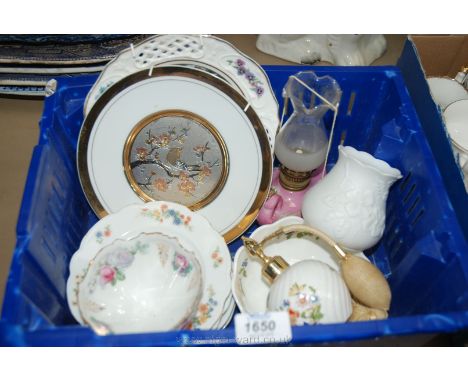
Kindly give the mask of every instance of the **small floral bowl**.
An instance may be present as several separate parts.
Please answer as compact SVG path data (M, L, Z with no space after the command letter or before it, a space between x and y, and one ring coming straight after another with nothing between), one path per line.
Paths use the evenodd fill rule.
M97 222L82 239L80 246L70 260L66 292L68 305L72 315L80 325L90 325L90 320L84 321L83 316L86 316L87 308L80 311L78 300L78 290L84 288L83 279L88 275L88 270L97 254L110 249L106 248L114 243L123 243L126 251L134 250L133 246L138 242L138 238L142 239L151 237L170 240L174 248L180 248L180 253L190 260L194 255L201 266L203 288L202 296L195 313L187 325L188 329L201 330L218 329L225 324L225 316L232 312L231 271L232 262L228 246L223 238L202 215L179 204L163 201L155 201L142 204L128 205L119 211L108 215ZM131 267L127 266L127 255L114 255L120 258L124 266L112 267L115 260L111 259L110 267L105 267L93 270L99 273L96 283L100 287L99 280L106 286L122 286L122 275L128 281L133 268L137 263L132 260ZM186 297L185 289L179 298L194 298L189 294L197 292L197 285ZM194 267L188 275L193 276L198 273L195 260ZM153 243L150 247L151 251L158 254L157 244ZM186 268L181 257L176 260L181 264L182 274ZM176 317L172 317L173 326L177 325ZM100 325L101 331L106 332L104 325ZM166 262L167 266L173 262ZM101 321L93 315L96 320Z
M251 314L260 313L264 313L268 311L268 298L270 291L270 286L262 277L262 263L256 258L249 255L244 247L240 247L237 251L234 258L234 265L232 281L232 289L235 300L241 312ZM325 264L326 268L335 271L340 275L340 269L339 260L330 248L329 244L319 238L316 240L305 239L299 235L292 235L288 238L272 242L263 248L264 251L267 256L282 256L290 266L305 260L314 260ZM251 238L259 242L276 231L280 228L298 224L303 224L305 220L296 216L290 216L281 219L272 224L261 226L251 234ZM353 254L353 255L367 260L363 252Z
M96 333L101 334L164 331L184 328L188 326L200 302L203 289L203 277L201 268L196 254L183 247L177 238L158 233L144 233L129 240L118 239L101 249L78 280L76 291L76 299L82 322L92 327Z

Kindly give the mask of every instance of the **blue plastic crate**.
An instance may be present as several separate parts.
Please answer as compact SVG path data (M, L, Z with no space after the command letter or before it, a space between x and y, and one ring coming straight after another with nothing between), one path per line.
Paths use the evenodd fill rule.
M429 97L429 93L412 47L408 44L402 57L402 71L397 67L312 67L320 75L331 75L340 83L343 95L336 127L336 138L346 134L345 143L366 151L400 169L404 177L390 190L387 207L387 224L383 239L368 254L388 278L393 292L393 299L389 319L381 321L293 327L293 344L320 343L339 343L373 338L424 333L453 332L468 327L468 225L460 208L466 207L467 201L460 175L452 158L446 155L449 147L436 107ZM41 123L40 140L33 153L17 227L17 243L8 280L0 327L0 344L15 345L156 345L235 344L233 323L226 330L210 331L187 331L99 337L87 328L77 325L68 309L65 293L69 261L85 233L98 220L87 203L79 183L75 162L76 144L81 124L84 99L96 76L84 76L80 78L59 79L57 93L47 99ZM277 97L281 101L281 91L289 76L306 67L273 66L266 69ZM337 138L331 153L330 167L337 160ZM416 100L414 105L408 90L428 101ZM229 246L233 254L239 245L237 241ZM434 122L430 113L439 118Z

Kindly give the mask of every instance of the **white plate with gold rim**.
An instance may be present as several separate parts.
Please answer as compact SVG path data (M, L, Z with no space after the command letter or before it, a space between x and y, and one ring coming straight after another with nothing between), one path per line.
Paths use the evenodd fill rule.
M67 282L67 297L69 306L73 316L79 323L83 323L77 303L76 295L79 282L88 269L89 262L104 248L108 246L116 240L132 240L145 233L160 233L170 237L175 237L183 247L202 255L198 259L201 265L204 280L203 293L200 303L190 326L193 329L208 329L217 328L222 322L230 306L231 296L231 259L229 250L223 239L210 225L203 217L178 204L163 202L153 202L143 205L129 205L117 213L109 215L97 222L83 238L79 249L73 256L70 262L70 275Z
M446 126L451 139L453 140L458 147L465 151L468 151L468 99L464 99L462 100L458 100L448 105L443 114Z
M155 68L150 75L145 71L132 74L112 86L99 100L85 119L79 137L77 158L80 181L88 201L96 214L100 217L119 210L127 205L155 200L165 200L185 205L206 217L214 228L225 237L226 242L232 241L246 230L255 219L268 193L272 171L272 156L266 133L258 116L241 95L223 81L204 72L190 68L174 67Z
M261 273L262 265L259 260L248 255L244 247L240 247L235 254L233 265L232 286L233 296L241 312L251 314L267 312L267 300L270 287L262 278ZM263 248L266 255L273 256L277 255L282 257L291 265L303 260L317 260L326 264L336 271L340 273L339 261L331 251L329 246L320 240L299 239L293 237L289 239L270 243ZM294 216L290 216L279 220L273 224L261 226L251 234L252 238L259 242L264 238L278 229L287 226L295 224L304 224L304 219ZM361 252L353 254L367 260L367 257Z
M446 110L447 106L456 101L464 99L468 99L468 91L459 82L452 78L446 77L428 77L427 80L430 90L435 102L439 105L442 110Z
M274 147L274 141L279 124L278 109L278 103L266 74L258 64L226 41L213 36L187 35L158 35L149 38L129 49L123 51L107 64L88 94L84 107L84 115L88 114L98 99L115 83L127 76L141 70L168 64L172 61L181 60L187 60L200 63L201 67L209 68L230 83L235 85L260 117L269 137L271 147Z

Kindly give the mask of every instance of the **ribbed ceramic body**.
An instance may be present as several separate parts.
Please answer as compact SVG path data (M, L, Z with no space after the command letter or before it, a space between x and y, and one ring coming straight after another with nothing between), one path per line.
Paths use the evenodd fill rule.
M307 224L324 232L342 246L355 251L362 251L371 247L379 241L383 234L385 226L385 216L386 204L389 188L396 180L401 178L400 171L389 166L386 162L377 159L365 152L360 151L348 146L339 146L339 159L330 172L305 195L302 207L302 215Z
M291 266L279 276L275 280L271 286L267 302L268 310L273 311L288 311L292 325L298 325L324 323L336 323L345 322L352 313L352 303L350 294L341 276L334 270L324 263L314 260L304 260Z

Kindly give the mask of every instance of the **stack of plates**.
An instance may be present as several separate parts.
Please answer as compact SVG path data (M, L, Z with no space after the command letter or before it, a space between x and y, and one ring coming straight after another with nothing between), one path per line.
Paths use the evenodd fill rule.
M85 74L99 73L112 58L123 49L141 41L148 36L122 35L0 35L0 95L15 96L44 96L46 83L51 79L65 76L70 77Z
M78 146L78 168L82 187L91 206L99 217L118 211L129 204L160 200L179 203L203 215L228 243L241 235L253 222L267 196L271 182L274 139L279 123L277 102L265 73L259 65L223 40L210 36L162 35L152 37L121 53L107 65L89 93L84 106L85 119L80 134Z
M468 193L468 99L460 99L448 105L444 111L443 115L447 128L455 155L463 174L464 178L465 189Z
M202 297L190 324L190 329L220 329L225 327L231 319L235 308L235 304L231 292L231 259L228 247L221 236L215 231L204 218L184 207L174 203L158 202L154 202L144 205L134 205L128 206L117 213L109 215L102 219L90 229L83 239L79 249L73 256L70 263L70 274L67 284L67 296L70 309L74 317L79 323L84 324L84 318L79 301L80 284L97 255L105 251L114 243L119 240L131 240L147 234L161 234L167 237L175 237L188 250L200 254L199 262L201 266L203 285ZM118 285L111 284L117 293L121 293ZM130 298L140 298L137 296L124 295L121 299ZM102 320L111 319L105 311ZM102 310L106 309L105 303L98 308ZM130 308L125 314L134 314ZM116 309L115 302L112 309ZM108 331L113 332L111 326Z
M84 107L85 118L79 135L77 155L79 177L90 206L101 219L83 239L80 249L72 258L67 293L72 314L80 323L84 323L79 305L79 285L88 266L96 254L116 239L131 240L144 233L159 232L176 238L187 248L193 247L200 254L204 280L203 297L191 324L191 329L221 329L230 322L236 306L231 291L231 259L227 244L242 234L254 221L269 192L272 174L274 141L279 123L277 102L265 73L259 65L223 40L210 36L162 35L152 37L122 52L106 66L88 94Z

